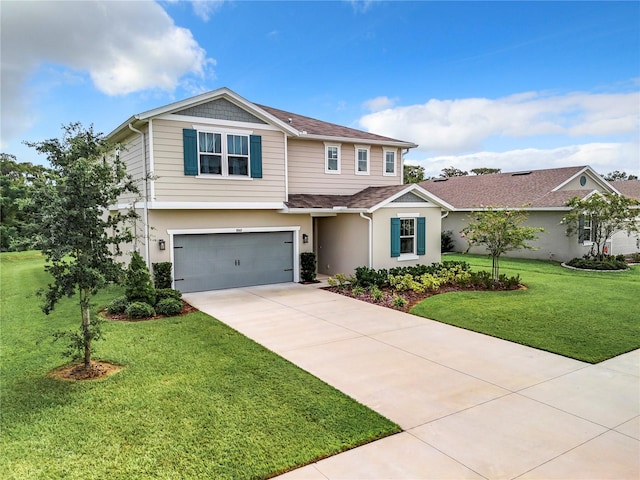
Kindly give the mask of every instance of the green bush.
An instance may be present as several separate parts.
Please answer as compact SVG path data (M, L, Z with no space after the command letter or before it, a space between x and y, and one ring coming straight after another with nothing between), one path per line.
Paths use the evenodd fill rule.
M177 290L169 288L164 288L160 289L156 289L156 303L158 303L162 300L170 298L178 300L181 300L182 296L181 292Z
M155 316L155 311L153 307L149 304L144 302L134 302L130 303L126 309L127 316L131 319L136 319L149 318Z
M167 316L174 316L180 314L183 306L182 301L174 298L167 298L160 300L156 306L156 313Z
M154 283L155 289L170 289L172 286L172 262L159 262L152 264Z
M302 252L301 255L301 282L314 282L316 279L316 257L315 253L311 252Z
M129 303L125 295L114 299L107 305L106 309L109 314L124 314Z
M370 286L369 291L374 301L377 302L381 301L383 299L384 295L380 288L375 285L371 285L373 286Z
M454 244L452 238L452 234L454 233L450 230L445 231L441 232L441 252L450 252L453 250Z
M385 269L376 270L372 268L366 267L357 267L355 271L355 275L356 283L361 286L366 288L374 285L381 288L388 284L388 271Z
M132 255L131 261L127 270L125 284L125 294L129 302L140 302L147 303L151 305L155 304L156 298L155 288L153 287L148 269L142 257L139 253L134 251Z
M628 267L624 260L621 261L614 257L608 257L603 261L590 258L575 258L568 262L567 265L580 269L599 270L626 270Z
M396 296L393 300L393 306L396 308L402 308L407 305L407 300L400 296Z

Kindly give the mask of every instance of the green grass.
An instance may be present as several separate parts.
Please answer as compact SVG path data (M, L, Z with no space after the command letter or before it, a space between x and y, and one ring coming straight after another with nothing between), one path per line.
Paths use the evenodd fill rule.
M123 370L106 379L87 382L67 382L47 377L48 371L66 362L61 356L62 345L51 344L51 331L77 328L81 317L75 299L64 300L49 317L41 313L34 291L47 283L42 257L34 252L0 255L1 284L0 377L0 478L7 479L106 479L199 479L263 478L399 431L396 425L214 319L199 312L180 317L136 323L110 322L104 326L106 341L97 343L96 357L126 366ZM115 288L96 298L101 306L122 292Z
M584 272L565 269L556 262L503 258L500 272L509 276L520 274L522 282L527 286L526 290L499 292L457 292L433 296L414 306L411 313L486 334L591 363L596 363L640 347L640 267L636 266L625 272ZM442 257L447 260L459 260L468 262L474 270L491 270L491 260L488 256L458 254Z

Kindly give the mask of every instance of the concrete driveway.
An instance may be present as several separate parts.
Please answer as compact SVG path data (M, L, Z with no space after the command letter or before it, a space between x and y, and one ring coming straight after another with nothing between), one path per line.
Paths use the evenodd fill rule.
M592 365L338 295L310 286L284 284L187 294L185 300L399 424L403 432L301 468L278 478L284 479L438 479L442 478L509 479L640 479L640 349L593 366Z

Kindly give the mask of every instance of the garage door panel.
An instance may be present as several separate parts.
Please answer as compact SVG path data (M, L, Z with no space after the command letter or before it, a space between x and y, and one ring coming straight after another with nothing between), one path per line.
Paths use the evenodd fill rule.
M174 269L177 289L183 292L189 292L293 281L293 232L263 232L180 235L174 237Z

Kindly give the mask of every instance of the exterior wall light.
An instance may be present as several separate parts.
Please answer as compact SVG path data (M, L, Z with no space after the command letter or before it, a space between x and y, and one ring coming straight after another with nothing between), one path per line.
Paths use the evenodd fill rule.
M166 248L166 243L164 239L160 239L158 242L159 248L160 250L164 251Z
M307 234L303 234L302 237L304 245L305 243L306 245L309 241L309 238Z

